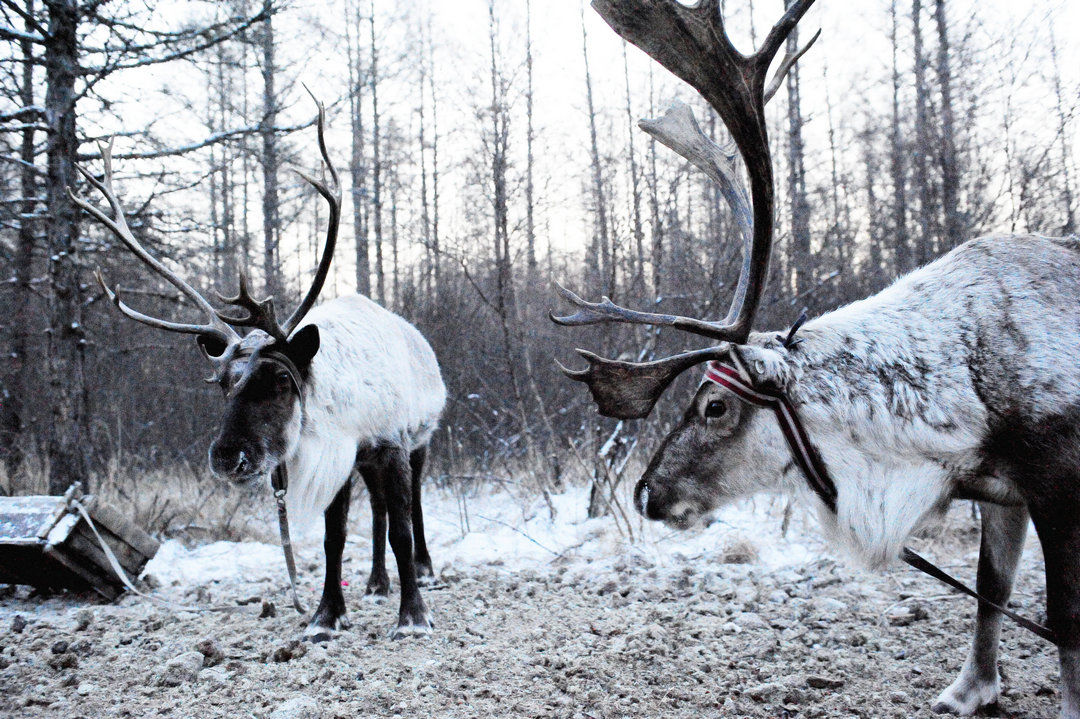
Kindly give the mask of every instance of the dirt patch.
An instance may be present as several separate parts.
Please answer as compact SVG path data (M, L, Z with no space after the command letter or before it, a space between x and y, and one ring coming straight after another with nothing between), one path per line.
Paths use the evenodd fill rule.
M69 719L76 717L507 717L932 717L928 706L959 670L970 639L975 604L906 569L877 577L824 560L800 567L767 571L753 564L721 564L722 553L656 565L634 553L604 565L562 557L534 570L510 571L497 564L443 572L443 587L425 592L437 626L432 637L390 640L397 599L377 606L358 599L366 568L362 547L350 547L348 600L353 628L327 646L298 643L303 621L291 610L279 581L235 582L172 595L172 599L247 605L236 614L175 613L129 596L118 604L88 606L77 597L34 598L10 591L0 602L0 716ZM1058 715L1056 655L1049 645L1007 623L1002 648L1003 696L997 717L1050 717ZM1030 550L1025 557L1015 603L1026 615L1042 615L1041 558ZM971 575L974 534L954 531L949 556L960 574ZM309 598L317 591L316 553L308 553L304 589Z

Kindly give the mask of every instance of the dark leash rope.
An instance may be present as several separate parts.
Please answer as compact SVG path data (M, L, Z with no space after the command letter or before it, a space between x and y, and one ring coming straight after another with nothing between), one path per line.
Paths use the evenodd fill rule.
M288 474L285 462L281 462L271 475L271 482L277 507L280 539L285 559L290 582L292 603L296 611L301 614L305 614L306 610L298 596L295 561L293 552L286 507L286 496L288 485Z
M705 379L730 390L740 399L750 404L770 409L774 412L795 461L815 493L835 516L837 510L837 491L818 453L810 441L791 403L783 393L769 388L755 387L748 372L744 368L713 361L706 366ZM1054 644L1060 645L1052 630L994 602L950 575L908 547L904 547L898 557L908 565L932 577L977 600L985 606L1002 613L1024 628ZM734 363L738 364L738 358L732 355ZM792 339L793 331L787 341Z

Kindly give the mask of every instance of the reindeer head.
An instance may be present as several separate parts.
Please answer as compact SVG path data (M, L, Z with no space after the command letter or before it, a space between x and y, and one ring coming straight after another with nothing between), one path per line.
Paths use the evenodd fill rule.
M790 68L818 37L817 33L803 48L786 54L771 82L766 85L768 70L777 52L814 0L793 1L758 51L746 57L735 49L727 37L718 2L705 0L689 7L676 0L594 0L593 6L620 35L697 89L719 114L732 136L732 144L720 148L702 133L689 108L676 103L661 120L641 121L640 127L707 173L718 185L734 213L744 243L744 259L731 308L722 322L635 311L614 304L606 297L594 304L559 286L561 296L579 311L553 320L571 326L616 322L676 328L718 341L717 345L651 362L610 361L579 349L590 366L578 372L562 368L569 377L587 384L602 415L624 419L647 417L661 394L682 372L707 362L721 362L737 368L752 385L785 388L791 377L786 344L773 336L751 335L751 326L766 284L773 232L773 178L764 111L765 103L774 95ZM706 380L698 389L681 421L662 443L635 489L635 506L644 515L683 528L727 500L777 486L790 455L772 413L744 403L729 390ZM751 203L741 181L736 156L741 153L749 178Z
M104 196L112 211L112 216L72 193L73 201L107 228L141 260L193 302L207 317L202 324L179 323L151 317L131 308L120 297L118 288L110 290L99 271L96 276L110 301L127 317L152 327L192 335L215 371L206 381L219 384L226 395L226 407L217 436L209 451L210 468L217 474L241 484L266 475L296 450L303 421L302 396L311 363L319 348L319 329L312 324L297 329L316 301L325 282L333 256L340 220L341 197L337 174L329 158L324 139L325 112L319 104L318 137L320 151L332 180L333 187L298 171L328 202L330 211L326 241L314 281L301 303L283 324L277 321L273 299L255 300L249 293L247 279L241 271L238 295L231 297L218 296L220 301L241 311L235 315L216 309L187 282L147 252L131 231L112 185L111 146L101 146L104 171L101 180L79 165L81 175ZM249 328L246 335L239 334L238 328Z

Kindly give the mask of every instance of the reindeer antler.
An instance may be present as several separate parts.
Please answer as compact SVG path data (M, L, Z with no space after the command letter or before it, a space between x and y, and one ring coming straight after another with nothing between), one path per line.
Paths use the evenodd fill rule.
M219 310L215 312L217 317L227 324L236 327L248 327L261 330L275 339L282 341L286 340L288 335L277 321L272 297L268 297L263 300L256 300L250 295L246 273L241 271L239 277L239 287L237 295L233 297L228 297L216 292L220 301L226 304L240 308L247 312L243 315L231 315Z
M209 317L205 324L180 323L155 318L132 309L119 298L119 289L110 289L99 271L95 275L109 299L125 316L144 324L164 330L198 335L215 339L224 345L220 354L210 354L204 341L200 338L200 345L209 359L221 368L228 363L242 339L233 327L247 327L262 330L275 340L284 341L296 328L314 304L326 280L336 244L341 214L341 192L337 173L330 159L325 142L325 108L316 100L318 107L318 142L321 156L328 168L332 181L332 187L297 170L331 206L326 240L314 280L300 305L283 325L278 323L272 297L257 301L250 294L246 273L240 273L238 294L233 297L217 296L222 302L240 309L244 314L232 314L217 310L189 284L154 257L136 240L127 223L121 204L112 187L111 145L100 145L104 168L103 180L99 180L80 165L75 166L85 179L103 195L112 209L112 218L67 188L75 203L105 226L143 262L194 302Z
M80 164L74 165L79 173L104 196L112 211L112 218L67 188L69 194L76 205L99 221L148 266L196 304L208 316L208 321L202 324L180 323L152 317L135 310L122 301L119 295L119 288L109 289L100 271L95 271L95 277L111 302L125 315L129 318L152 327L180 333L211 336L221 341L227 346L239 341L240 337L233 329L218 317L216 312L207 300L188 283L150 254L135 237L128 224L121 204L114 191L111 155L112 143L98 143L103 163L103 180L99 180Z
M318 108L317 133L320 154L329 171L333 184L332 188L299 169L295 170L303 179L313 186L328 203L330 208L327 235L323 252L312 284L301 303L283 325L278 323L272 296L258 301L249 294L246 272L240 271L238 295L232 297L218 296L221 301L244 310L246 314L234 315L221 312L216 313L221 320L235 327L249 327L262 330L275 339L283 341L292 333L315 303L324 285L333 257L341 216L341 192L337 172L329 156L325 141L325 109L322 103L312 94Z
M786 54L771 82L766 85L769 68L782 44L815 0L795 0L768 34L761 47L752 55L743 55L730 43L716 0L701 0L691 7L674 0L593 0L593 7L618 34L641 49L700 92L722 118L745 165L750 182L750 203L740 181L732 148L720 148L702 133L689 108L674 106L661 120L641 122L641 127L708 174L717 183L735 215L744 243L744 259L732 304L725 318L719 322L630 310L605 299L598 303L589 302L560 287L561 296L578 310L573 315L551 318L558 324L577 325L616 322L672 327L710 338L737 344L747 341L765 288L773 239L774 186L764 107L793 65L818 38L820 31L802 48ZM590 370L585 373L566 372L571 378L588 383L596 399L616 391L609 386L617 375L625 385L636 363L621 363L590 356ZM688 368L689 355L678 355L669 366ZM636 364L643 375L657 372L656 363ZM674 377L665 374L661 393ZM608 403L609 409L618 412L618 403ZM628 418L637 414L610 414Z

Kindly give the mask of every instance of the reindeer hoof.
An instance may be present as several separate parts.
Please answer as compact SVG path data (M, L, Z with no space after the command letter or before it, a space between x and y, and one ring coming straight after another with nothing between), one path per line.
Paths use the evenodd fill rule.
M349 629L351 625L345 615L331 616L327 613L317 612L304 632L304 640L314 643L321 643L331 641L339 631Z
M387 577L377 577L373 576L368 580L364 595L364 600L376 603L380 603L388 597L390 591L389 580Z
M398 625L391 634L391 638L396 640L408 637L425 636L432 634L434 626L429 617L426 611L422 611L413 616L404 617L400 620Z
M939 696L931 708L934 713L943 714L947 713L963 716L970 716L976 713L979 709L996 704L999 692L998 681L980 680L962 671L960 676L947 688Z

